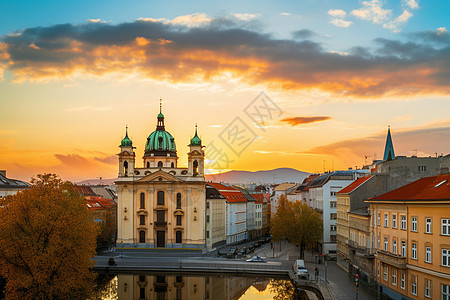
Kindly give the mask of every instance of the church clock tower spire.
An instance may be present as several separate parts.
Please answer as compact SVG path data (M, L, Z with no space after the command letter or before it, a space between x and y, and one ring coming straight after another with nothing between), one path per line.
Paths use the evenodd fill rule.
M385 149L384 154L383 161L387 161L395 159L395 156L393 144L390 131L390 126L388 126L388 132L386 140Z

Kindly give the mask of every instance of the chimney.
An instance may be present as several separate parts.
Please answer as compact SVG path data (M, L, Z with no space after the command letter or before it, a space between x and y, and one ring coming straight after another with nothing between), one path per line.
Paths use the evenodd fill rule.
M4 176L5 178L6 176L6 170L0 170L0 174Z

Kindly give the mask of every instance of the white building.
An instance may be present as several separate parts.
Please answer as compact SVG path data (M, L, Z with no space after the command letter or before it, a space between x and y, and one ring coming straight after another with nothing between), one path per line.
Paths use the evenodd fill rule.
M244 196L238 189L218 183L210 183L208 184L216 189L225 197L226 201L226 244L233 244L241 242L247 239L247 204L248 200Z
M20 191L24 190L29 188L31 186L27 183L19 180L10 179L6 177L6 170L0 170L0 198L4 197L8 195L13 195Z
M270 198L271 210L271 214L273 217L276 213L279 199L281 195L285 195L287 198L289 191L290 193L297 184L295 183L282 183L278 185L273 189L273 192Z
M361 170L356 171L335 171L321 176L313 180L309 186L309 196L305 195L301 196L307 198L306 203L311 207L321 213L323 222L323 237L321 243L321 253L335 255L336 253L336 240L337 200L336 193L354 181L358 176L362 176L367 173Z

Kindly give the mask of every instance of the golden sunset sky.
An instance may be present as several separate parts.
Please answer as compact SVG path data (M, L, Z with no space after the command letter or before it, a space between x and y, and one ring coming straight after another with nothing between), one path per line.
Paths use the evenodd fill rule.
M390 124L396 155L432 156L450 153L450 35L447 31L449 4L444 1L318 1L231 1L220 8L206 1L194 1L188 4L181 1L131 1L127 6L116 0L63 3L52 1L4 1L0 6L0 169L6 169L8 177L27 180L37 173L53 172L65 179L77 181L94 177L112 178L117 176L117 152L126 127L136 149L137 165L141 166L146 138L156 127L156 118L162 97L166 128L175 138L180 166L186 165L189 139L194 135L196 122L206 151L209 172L229 170L265 170L286 166L308 172L353 168L382 157L387 128ZM237 132L245 132L238 138L232 134Z

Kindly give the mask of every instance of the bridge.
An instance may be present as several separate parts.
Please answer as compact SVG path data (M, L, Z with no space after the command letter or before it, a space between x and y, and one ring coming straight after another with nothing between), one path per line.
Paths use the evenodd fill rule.
M119 273L159 272L167 273L214 274L223 274L239 276L269 276L273 278L290 279L296 287L302 289L313 292L319 300L334 300L335 298L327 283L322 280L302 280L297 278L292 269L292 263L289 261L271 261L264 263L248 262L241 260L234 260L220 259L209 257L205 258L199 257L184 258L180 257L129 257L120 255L113 257L114 265L109 264L110 257L104 256L97 256L95 259L96 263L93 269L98 272Z

